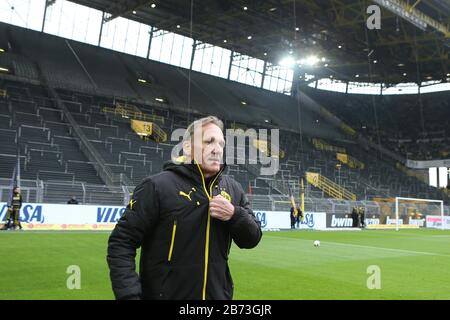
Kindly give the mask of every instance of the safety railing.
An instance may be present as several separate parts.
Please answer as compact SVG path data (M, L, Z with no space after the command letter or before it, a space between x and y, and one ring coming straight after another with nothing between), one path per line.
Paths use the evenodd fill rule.
M31 180L21 179L21 190L24 202L49 203L58 203L65 204L74 195L81 204L104 205L114 205L121 206L127 204L134 189L134 184L113 187L104 185L87 184L82 182L73 181L53 181ZM366 208L366 214L368 218L372 215L392 216L395 212L395 202L384 199L377 199L380 201L358 201L323 198L305 197L304 204L304 210L307 212L325 212L329 214L340 213L349 214L354 206L362 206ZM260 211L289 211L291 204L288 195L262 195L248 194L247 196L253 210ZM426 207L421 203L412 203L402 209L407 213L424 213L429 212L435 214L437 206L433 204ZM6 202L10 192L10 179L0 178L0 201ZM450 206L444 206L444 215L450 215Z
M306 172L306 176L307 182L323 191L329 195L337 199L344 199L356 201L356 195L350 192L341 186L340 186L322 175L318 173Z
M91 144L83 131L78 124L74 119L66 106L59 97L54 88L48 87L51 95L55 100L56 104L63 112L65 117L71 125L74 134L78 139L79 145L80 143L80 148L90 161L94 163L97 170L101 178L105 181L107 185L113 186L118 183L122 183L122 177L118 177L112 173L112 172L105 164L105 160L92 144Z
M355 169L364 169L365 166L364 163L349 155L345 153L336 153L336 159L345 164L349 166L350 168Z
M312 141L313 146L318 150L325 151L336 152L345 153L346 151L346 149L341 147L337 147L329 144L326 142L322 140L317 138L313 138Z
M102 110L105 114L109 114L115 116L119 116L123 118L127 118L145 121L159 122L164 124L164 117L156 115L151 115L144 113L135 106L133 105L117 103L115 108L107 107L102 108Z

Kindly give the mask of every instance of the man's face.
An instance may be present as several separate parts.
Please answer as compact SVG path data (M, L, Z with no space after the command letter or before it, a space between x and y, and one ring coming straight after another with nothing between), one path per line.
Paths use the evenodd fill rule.
M19 193L20 193L20 188L16 188L15 187L14 192Z
M224 136L222 131L217 125L210 123L202 127L202 130L196 130L194 133L194 142L190 152L194 153L192 157L200 164L205 177L211 177L220 171L223 155L223 151L225 144Z

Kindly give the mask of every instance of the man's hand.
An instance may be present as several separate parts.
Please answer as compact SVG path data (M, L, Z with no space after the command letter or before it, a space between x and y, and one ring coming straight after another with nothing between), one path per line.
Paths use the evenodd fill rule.
M222 196L220 195L216 195L218 196L214 196L210 202L210 213L211 217L224 221L227 221L231 219L234 213L234 206L226 199Z

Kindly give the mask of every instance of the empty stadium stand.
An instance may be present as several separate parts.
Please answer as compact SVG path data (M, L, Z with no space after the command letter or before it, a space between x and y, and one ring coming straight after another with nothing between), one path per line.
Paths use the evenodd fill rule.
M169 135L177 128L184 128L193 120L203 115L214 114L223 119L228 129L239 123L249 128L280 129L280 147L285 156L280 155L278 172L272 176L259 176L261 165L229 164L227 173L239 181L250 195L269 195L285 199L289 189L299 193L300 181L307 172L318 173L356 196L357 200L370 200L375 197L407 196L439 199L446 196L439 191L397 169L396 161L360 144L357 139L348 135L319 114L303 106L294 98L191 71L191 100L188 104L187 70L40 33L6 25L0 23L0 33L4 37L6 28L9 43L15 44L8 53L0 54L5 64L23 66L12 70L12 74L0 75L0 87L8 94L0 99L0 141L2 148L0 152L0 177L8 179L15 164L17 148L20 152L22 179L45 182L41 199L50 202L57 202L75 195L85 203L123 204L132 188L144 178L161 170L164 162L171 158L171 152L177 141L158 142L140 139L130 126L130 118L106 112L105 108L115 108L119 103L135 107L147 115L157 116L155 123ZM318 149L313 142L317 138L344 151L348 155L363 163L364 167L352 167L338 160L334 151ZM320 98L317 93L307 91L309 95L337 114L338 103L331 98ZM332 197L326 192L309 184L305 187L308 199ZM144 87L137 82L138 75L145 73L152 82ZM163 97L164 103L156 102L157 97ZM28 187L37 196L37 189ZM242 106L241 100L247 101L248 105Z
M382 145L409 159L418 160L447 159L450 154L450 93L442 92L422 94L419 100L418 95L378 96L368 99L364 96L323 91L305 87L305 92L332 112L342 119L354 129L378 143L378 139Z

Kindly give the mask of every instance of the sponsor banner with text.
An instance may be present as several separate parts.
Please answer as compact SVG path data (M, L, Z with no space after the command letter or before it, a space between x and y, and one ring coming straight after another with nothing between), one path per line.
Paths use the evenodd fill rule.
M352 221L351 214L327 214L326 217L326 224L327 228L351 228L352 226ZM365 221L366 225L376 224L380 224L380 219L378 218L367 218L366 216Z
M116 222L120 219L125 210L124 206L107 206L55 204L33 203L24 203L20 212L20 219L25 230L111 230ZM254 210L255 215L260 222L263 229L290 229L290 213L283 211L268 211ZM326 214L323 212L305 212L304 216L304 220L299 223L298 229L326 229ZM5 222L7 209L6 203L0 203L0 223Z
M440 216L429 215L427 216L426 217L426 227L429 228L436 228L441 229L443 224L444 229L450 229L450 216L444 216L444 222L442 221L442 217Z
M290 218L290 212L282 211L264 211L254 210L255 215L257 219L261 222L261 227L264 229L291 229ZM303 221L298 224L298 229L326 229L326 214L323 212L305 212Z
M34 223L22 223L23 230L56 230L63 231L67 230L72 231L100 231L104 230L106 231L110 231L114 229L115 225L114 223L88 224L53 224L41 223L36 224Z
M54 204L32 203L24 203L20 211L20 219L23 224L31 224L35 230L40 225L44 224L51 225L96 225L116 223L125 211L125 207L113 206L78 205ZM6 220L7 206L5 202L0 202L0 224Z

